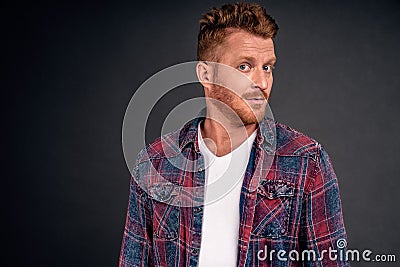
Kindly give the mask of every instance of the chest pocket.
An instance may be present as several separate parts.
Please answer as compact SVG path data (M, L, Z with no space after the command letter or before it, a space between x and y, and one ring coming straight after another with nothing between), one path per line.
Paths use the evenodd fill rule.
M173 199L175 195L175 190L174 192L173 187L157 185L150 189L150 196L152 199L153 223L153 227L154 235L159 238L167 240L173 240L178 238L178 234L180 222L180 207L173 204Z
M257 189L257 197L255 209L255 216L254 216L252 233L253 237L279 238L287 233L288 229L288 224L290 216L290 212L294 194L294 184L284 180L264 180Z

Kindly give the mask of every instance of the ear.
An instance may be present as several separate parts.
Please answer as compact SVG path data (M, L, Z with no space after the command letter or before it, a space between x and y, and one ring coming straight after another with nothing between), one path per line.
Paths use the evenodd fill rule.
M196 73L199 81L205 89L209 87L211 83L212 75L212 71L211 67L209 63L205 61L199 61L196 66Z

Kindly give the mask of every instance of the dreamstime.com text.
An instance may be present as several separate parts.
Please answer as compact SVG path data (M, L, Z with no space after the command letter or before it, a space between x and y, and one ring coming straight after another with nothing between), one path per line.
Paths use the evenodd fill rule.
M272 261L276 258L280 261L322 261L327 258L332 261L354 261L358 262L362 261L367 262L396 262L396 254L376 254L374 255L372 251L368 249L363 250L351 249L346 249L347 243L345 239L340 239L336 241L337 249L330 248L327 250L323 250L317 254L317 252L313 250L304 250L300 252L296 250L290 250L289 252L284 250L270 250L269 252L267 246L265 245L264 249L259 250L257 254L258 260L263 261L268 259Z

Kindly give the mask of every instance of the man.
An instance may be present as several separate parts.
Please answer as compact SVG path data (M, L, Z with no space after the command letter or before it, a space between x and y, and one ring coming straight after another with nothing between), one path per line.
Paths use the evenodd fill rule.
M125 266L349 266L344 257L346 239L337 180L327 153L316 141L286 126L275 122L266 116L267 104L273 81L272 71L276 60L273 40L279 27L259 4L236 3L223 6L204 14L200 22L198 53L197 76L204 89L207 107L205 113L186 124L183 128L157 139L140 153L131 180L129 203L119 265Z

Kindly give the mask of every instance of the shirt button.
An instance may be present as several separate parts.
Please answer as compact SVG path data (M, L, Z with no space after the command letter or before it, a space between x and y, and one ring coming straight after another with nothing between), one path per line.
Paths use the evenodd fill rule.
M202 208L200 207L197 207L195 208L195 212L198 212L196 213L201 212Z
M203 168L199 167L198 170L200 172L204 171L203 170Z
M192 254L197 255L199 251L198 249L192 249Z

